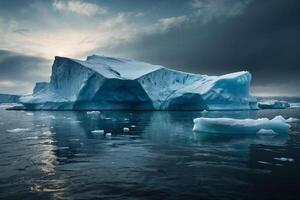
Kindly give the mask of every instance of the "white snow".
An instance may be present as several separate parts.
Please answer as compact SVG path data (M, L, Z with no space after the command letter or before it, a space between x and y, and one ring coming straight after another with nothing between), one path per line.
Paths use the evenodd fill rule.
M5 130L10 133L14 133L25 132L31 130L28 128L14 128L16 129Z
M130 79L135 79L146 74L162 68L162 66L149 64L144 62L137 61L121 58L116 58L103 56L93 55L92 56L88 56L86 61L82 62L82 60L80 63L94 70L95 70L101 74L104 74L108 76L108 78L113 77L113 78Z
M221 133L244 134L255 134L259 133L261 134L284 133L288 133L291 126L290 126L282 116L277 116L272 119L265 118L253 119L244 119L222 118L202 118L204 117L194 119L194 124L193 131L203 132L210 133Z
M256 99L250 95L250 91L251 73L244 71L218 76L211 76L181 72L161 66L133 60L92 55L84 61L56 56L52 69L51 79L49 83L37 83L33 94L21 97L20 101L25 107L30 109L75 110L205 110L224 110L257 109ZM88 111L88 115L95 111Z

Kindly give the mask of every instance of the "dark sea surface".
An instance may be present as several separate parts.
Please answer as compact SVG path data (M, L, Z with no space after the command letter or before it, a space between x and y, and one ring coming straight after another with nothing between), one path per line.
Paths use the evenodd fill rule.
M90 114L86 112L56 111L7 111L5 106L0 106L0 199L151 199L269 199L287 200L291 199L300 200L300 124L294 123L290 134L266 135L237 135L222 134L214 135L193 132L193 119L200 116L213 117L255 118L265 117L272 118L277 115L300 118L300 109L223 112L126 112L108 111ZM91 133L91 131L100 129L112 134ZM124 127L130 129L124 132Z

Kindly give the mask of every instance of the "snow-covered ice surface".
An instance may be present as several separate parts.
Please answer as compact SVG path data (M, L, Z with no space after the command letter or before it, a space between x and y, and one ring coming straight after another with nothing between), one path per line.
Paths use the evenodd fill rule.
M265 134L284 133L288 133L290 129L291 125L289 125L287 121L281 116L277 116L272 119L265 118L253 119L244 119L222 118L202 118L204 117L194 119L194 124L193 131L209 133L218 133L241 134Z
M257 109L257 103L256 99L250 95L250 90L251 74L246 71L238 72L220 76L210 76L183 72L169 69L165 67L132 60L93 55L88 57L85 61L61 57L56 57L53 65L51 78L49 83L37 83L31 95L21 97L20 100L26 109L74 110L205 110L234 110Z
M290 107L290 104L286 101L270 100L268 101L258 102L258 107L261 109L285 109Z

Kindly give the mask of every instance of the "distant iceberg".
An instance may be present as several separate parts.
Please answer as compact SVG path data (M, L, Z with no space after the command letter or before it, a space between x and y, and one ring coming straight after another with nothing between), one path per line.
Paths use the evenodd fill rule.
M132 60L93 55L88 57L85 61L62 57L56 57L53 65L51 78L49 83L44 82L36 84L33 94L21 97L20 102L24 105L24 109L71 110L234 110L257 109L257 100L250 93L251 74L245 71L219 76L210 76L183 72L169 69L165 67Z
M0 104L3 103L18 103L19 101L20 96L18 95L2 94L0 94Z
M286 101L273 100L270 100L266 101L258 102L258 107L261 109L285 109L290 107L290 104Z
M282 116L278 116L270 120L269 118L249 119L244 119L222 118L202 118L204 117L194 119L194 124L193 131L209 133L217 133L240 134L263 134L284 133L288 133L291 126L288 123L290 119L286 120Z

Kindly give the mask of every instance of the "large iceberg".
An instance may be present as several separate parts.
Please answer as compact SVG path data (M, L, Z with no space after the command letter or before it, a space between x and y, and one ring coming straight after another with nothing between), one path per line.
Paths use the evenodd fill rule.
M222 118L206 118L202 117L193 119L194 123L193 131L209 133L219 133L240 134L254 134L261 133L259 134L282 133L288 133L291 126L287 123L291 123L297 119L290 118L286 120L281 116L277 116L270 120L269 118L249 119L244 119Z
M62 57L56 57L53 65L51 78L49 83L45 82L36 84L33 94L21 97L20 100L25 109L74 110L205 110L234 110L257 109L257 99L250 95L249 91L251 79L251 74L246 71L238 72L220 76L211 76L181 72L157 65L126 59L92 55L87 57L86 61Z

